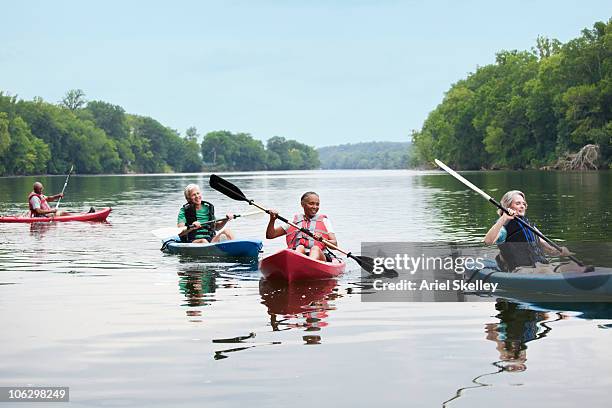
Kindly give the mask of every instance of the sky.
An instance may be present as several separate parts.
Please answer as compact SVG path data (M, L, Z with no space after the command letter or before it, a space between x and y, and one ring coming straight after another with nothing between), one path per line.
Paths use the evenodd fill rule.
M278 135L317 147L371 141L408 141L412 129L420 129L429 112L439 104L450 86L481 66L493 63L499 50L530 50L539 34L565 42L580 35L581 30L612 17L610 1L518 0L509 2L479 1L318 1L115 1L93 2L56 0L19 2L0 0L0 91L27 100L37 96L56 104L69 89L83 89L88 100L100 100L121 106L126 112L151 117L183 134L188 127L195 126L201 135L214 130L245 132L262 141Z

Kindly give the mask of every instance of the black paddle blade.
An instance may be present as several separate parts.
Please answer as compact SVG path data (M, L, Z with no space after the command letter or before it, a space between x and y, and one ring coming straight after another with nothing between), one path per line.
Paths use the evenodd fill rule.
M353 259L365 270L369 273L379 276L387 278L394 278L399 276L398 272L393 269L388 269L381 266L382 270L379 273L378 269L375 273L375 266L374 259L369 257L361 256L357 256L350 254L348 255Z
M240 189L228 181L214 174L212 174L209 179L209 183L212 188L232 199L240 201L244 201L249 202Z

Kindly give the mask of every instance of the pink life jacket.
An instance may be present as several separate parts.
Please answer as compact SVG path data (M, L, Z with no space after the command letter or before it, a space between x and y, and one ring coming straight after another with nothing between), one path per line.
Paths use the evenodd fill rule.
M34 196L38 197L41 203L41 207L39 207L43 210L49 210L51 209L47 202L46 197L45 195L34 193L36 192L31 192L28 197L28 201L30 210L30 216L32 217L36 217L40 216L34 211L31 200Z
M327 215L318 214L311 219L305 219L305 215L295 215L292 222L298 226L298 227L307 229L313 234L320 233L323 239L329 240L329 234L323 220L327 218ZM318 241L290 225L287 231L286 238L288 248L295 249L300 245L302 245L306 248L312 248L313 246L317 246L321 249L326 248L323 243Z

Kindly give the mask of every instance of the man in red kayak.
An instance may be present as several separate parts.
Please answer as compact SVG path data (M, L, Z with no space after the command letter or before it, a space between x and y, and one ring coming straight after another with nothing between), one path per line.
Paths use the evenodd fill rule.
M33 186L33 191L29 194L28 199L30 214L31 217L58 217L70 215L68 212L60 210L56 208L51 208L48 203L64 197L63 193L58 194L46 197L43 193L44 188L43 184L39 182L35 182Z
M209 202L202 200L202 195L199 186L195 184L189 184L184 190L184 195L187 201L179 211L177 219L177 227L183 230L178 234L182 242L189 243L203 243L216 242L235 239L233 232L225 226L228 221L235 217L230 213L226 214L226 220L221 220L214 223L208 223L215 219L214 210L214 206Z
M313 192L305 192L301 198L301 203L304 213L294 216L293 221L298 227L307 229L318 239L316 240L294 227L287 224L280 226L275 226L275 221L278 214L277 210L271 209L269 213L270 217L266 232L266 239L272 239L286 234L287 247L307 255L311 258L322 261L326 261L326 256L324 252L326 248L326 244L318 240L323 238L337 247L337 240L330 220L324 214L318 214L320 203L320 199L317 193Z

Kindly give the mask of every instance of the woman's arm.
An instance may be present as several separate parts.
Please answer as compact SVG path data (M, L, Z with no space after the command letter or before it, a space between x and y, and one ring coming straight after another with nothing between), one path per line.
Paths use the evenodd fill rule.
M183 228L183 230L177 235L182 236L183 236L188 233L195 230L199 229L202 225L197 221L196 221L190 226L192 227L187 227L184 222L178 223L177 226L179 228Z
M217 231L221 229L226 225L229 220L235 219L234 215L231 213L227 213L225 219L222 219L216 222L215 225L215 230L217 230Z
M511 209L507 210L512 214L510 215L503 213L499 218L495 224L491 227L487 233L484 238L484 242L486 245L490 245L494 244L497 240L499 236L501 230L504 225L509 221L514 218L514 211Z
M566 247L561 247L561 251L558 250L544 240L540 238L538 238L541 246L545 253L552 256L566 256L573 255L573 253Z
M328 233L329 239L325 240L337 247L338 246L337 241L337 239L334 233ZM315 234L315 235L320 237L321 234Z
M275 221L278 213L275 209L270 209L269 214L270 216L266 231L266 239L273 239L286 234L286 232L283 228L279 226L275 226Z

